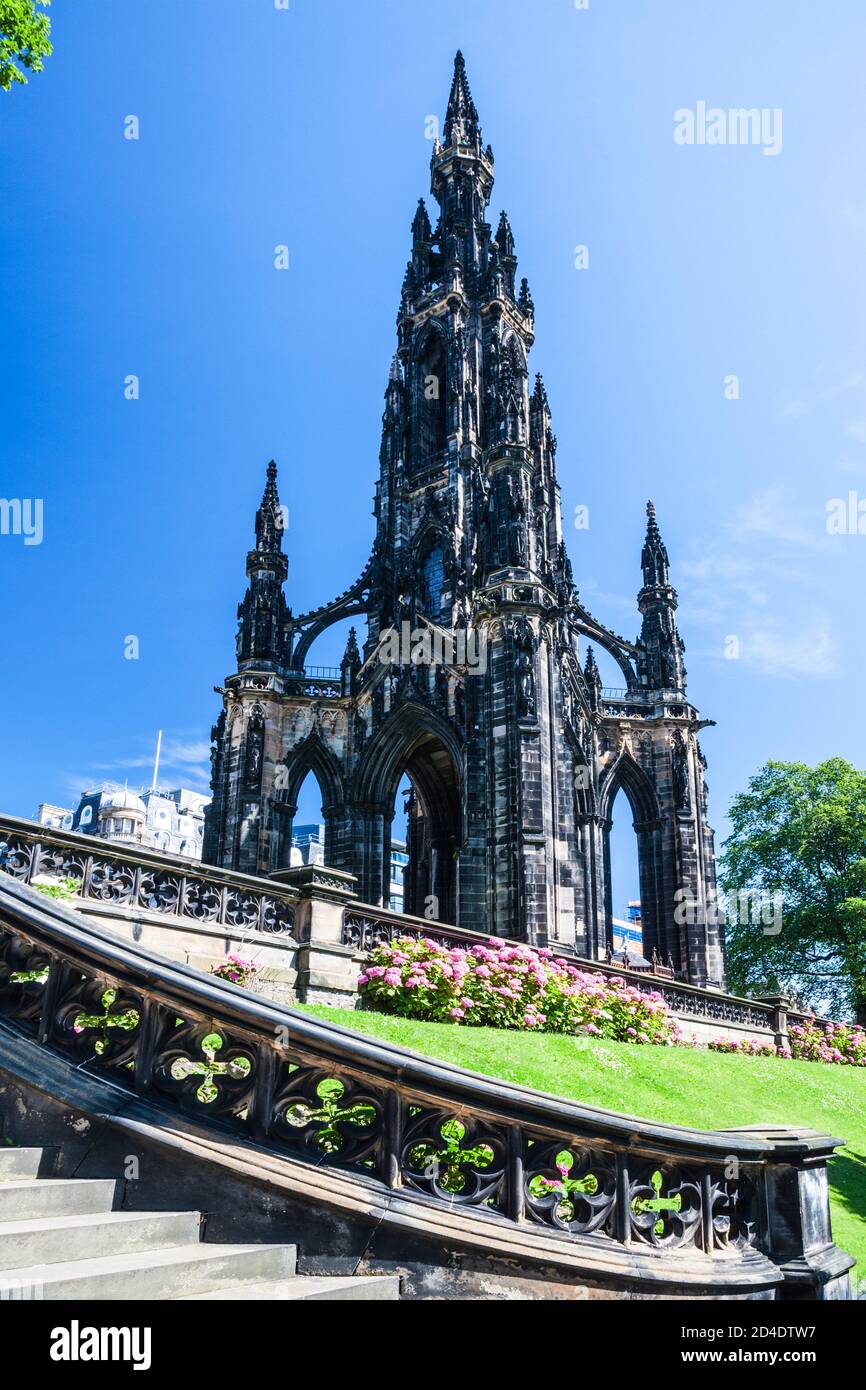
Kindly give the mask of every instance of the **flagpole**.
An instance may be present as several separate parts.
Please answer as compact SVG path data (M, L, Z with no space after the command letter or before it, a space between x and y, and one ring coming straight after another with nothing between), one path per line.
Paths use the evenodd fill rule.
M163 731L160 729L158 732L158 736L156 753L152 785L152 789L155 793L157 790L158 774L161 750L162 736Z

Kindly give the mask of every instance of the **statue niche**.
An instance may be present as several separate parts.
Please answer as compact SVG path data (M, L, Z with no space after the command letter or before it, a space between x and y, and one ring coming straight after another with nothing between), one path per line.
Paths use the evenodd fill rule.
M413 412L414 420L412 456L415 469L421 468L431 461L445 449L447 441L447 355L444 339L438 331L431 329L421 341L414 362L413 385L414 389Z

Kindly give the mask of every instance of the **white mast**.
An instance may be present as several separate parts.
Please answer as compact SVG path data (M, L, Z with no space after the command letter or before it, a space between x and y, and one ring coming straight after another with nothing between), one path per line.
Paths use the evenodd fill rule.
M158 732L158 736L155 760L152 785L152 791L157 792L158 774L159 766L163 731L160 729Z

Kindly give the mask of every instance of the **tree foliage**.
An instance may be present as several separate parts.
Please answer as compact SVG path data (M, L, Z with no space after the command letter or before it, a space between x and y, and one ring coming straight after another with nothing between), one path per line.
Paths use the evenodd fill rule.
M762 895L781 894L781 931L771 935L760 922L737 922L728 927L728 970L730 986L741 995L781 989L795 993L814 1008L828 1007L866 1023L866 775L839 757L812 768L800 763L768 762L734 800L730 814L733 829L724 846L721 883L727 895L754 891Z
M51 54L50 31L50 20L39 7L47 7L51 0L0 0L0 89L9 91L14 83L25 84L28 80L24 70L39 72L44 68L43 59Z

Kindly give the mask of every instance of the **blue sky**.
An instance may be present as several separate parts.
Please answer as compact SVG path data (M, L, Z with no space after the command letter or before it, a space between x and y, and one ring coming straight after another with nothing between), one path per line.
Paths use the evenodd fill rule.
M680 597L691 696L718 727L704 734L712 818L722 835L729 799L765 759L845 756L864 767L864 536L826 534L828 499L866 494L866 88L862 80L866 9L859 0L767 0L696 6L692 0L591 0L587 11L567 1L292 0L287 12L267 0L53 0L54 56L28 86L0 96L2 497L44 499L43 543L0 535L5 709L0 805L24 816L103 777L147 781L157 728L165 729L164 781L204 786L209 728L220 706L212 688L232 669L235 614L267 459L275 455L290 516L288 599L298 611L338 593L355 577L369 551L382 400L415 201L429 190L427 116L444 114L454 50L461 46L497 174L490 220L506 206L537 309L532 367L544 373L554 415L567 535L582 599L615 630L633 637L646 497L654 497ZM782 109L782 149L675 144L674 111L697 105ZM290 247L290 270L273 269L276 244ZM575 506L589 506L589 530L571 528ZM124 400L124 377L140 377L140 400ZM589 270L574 269L575 245L589 246ZM123 139L126 116L139 117L140 139ZM310 658L330 664L342 634ZM139 660L124 659L126 636L139 637ZM725 399L725 377L739 377L740 399ZM724 658L728 637L739 638L739 658Z

